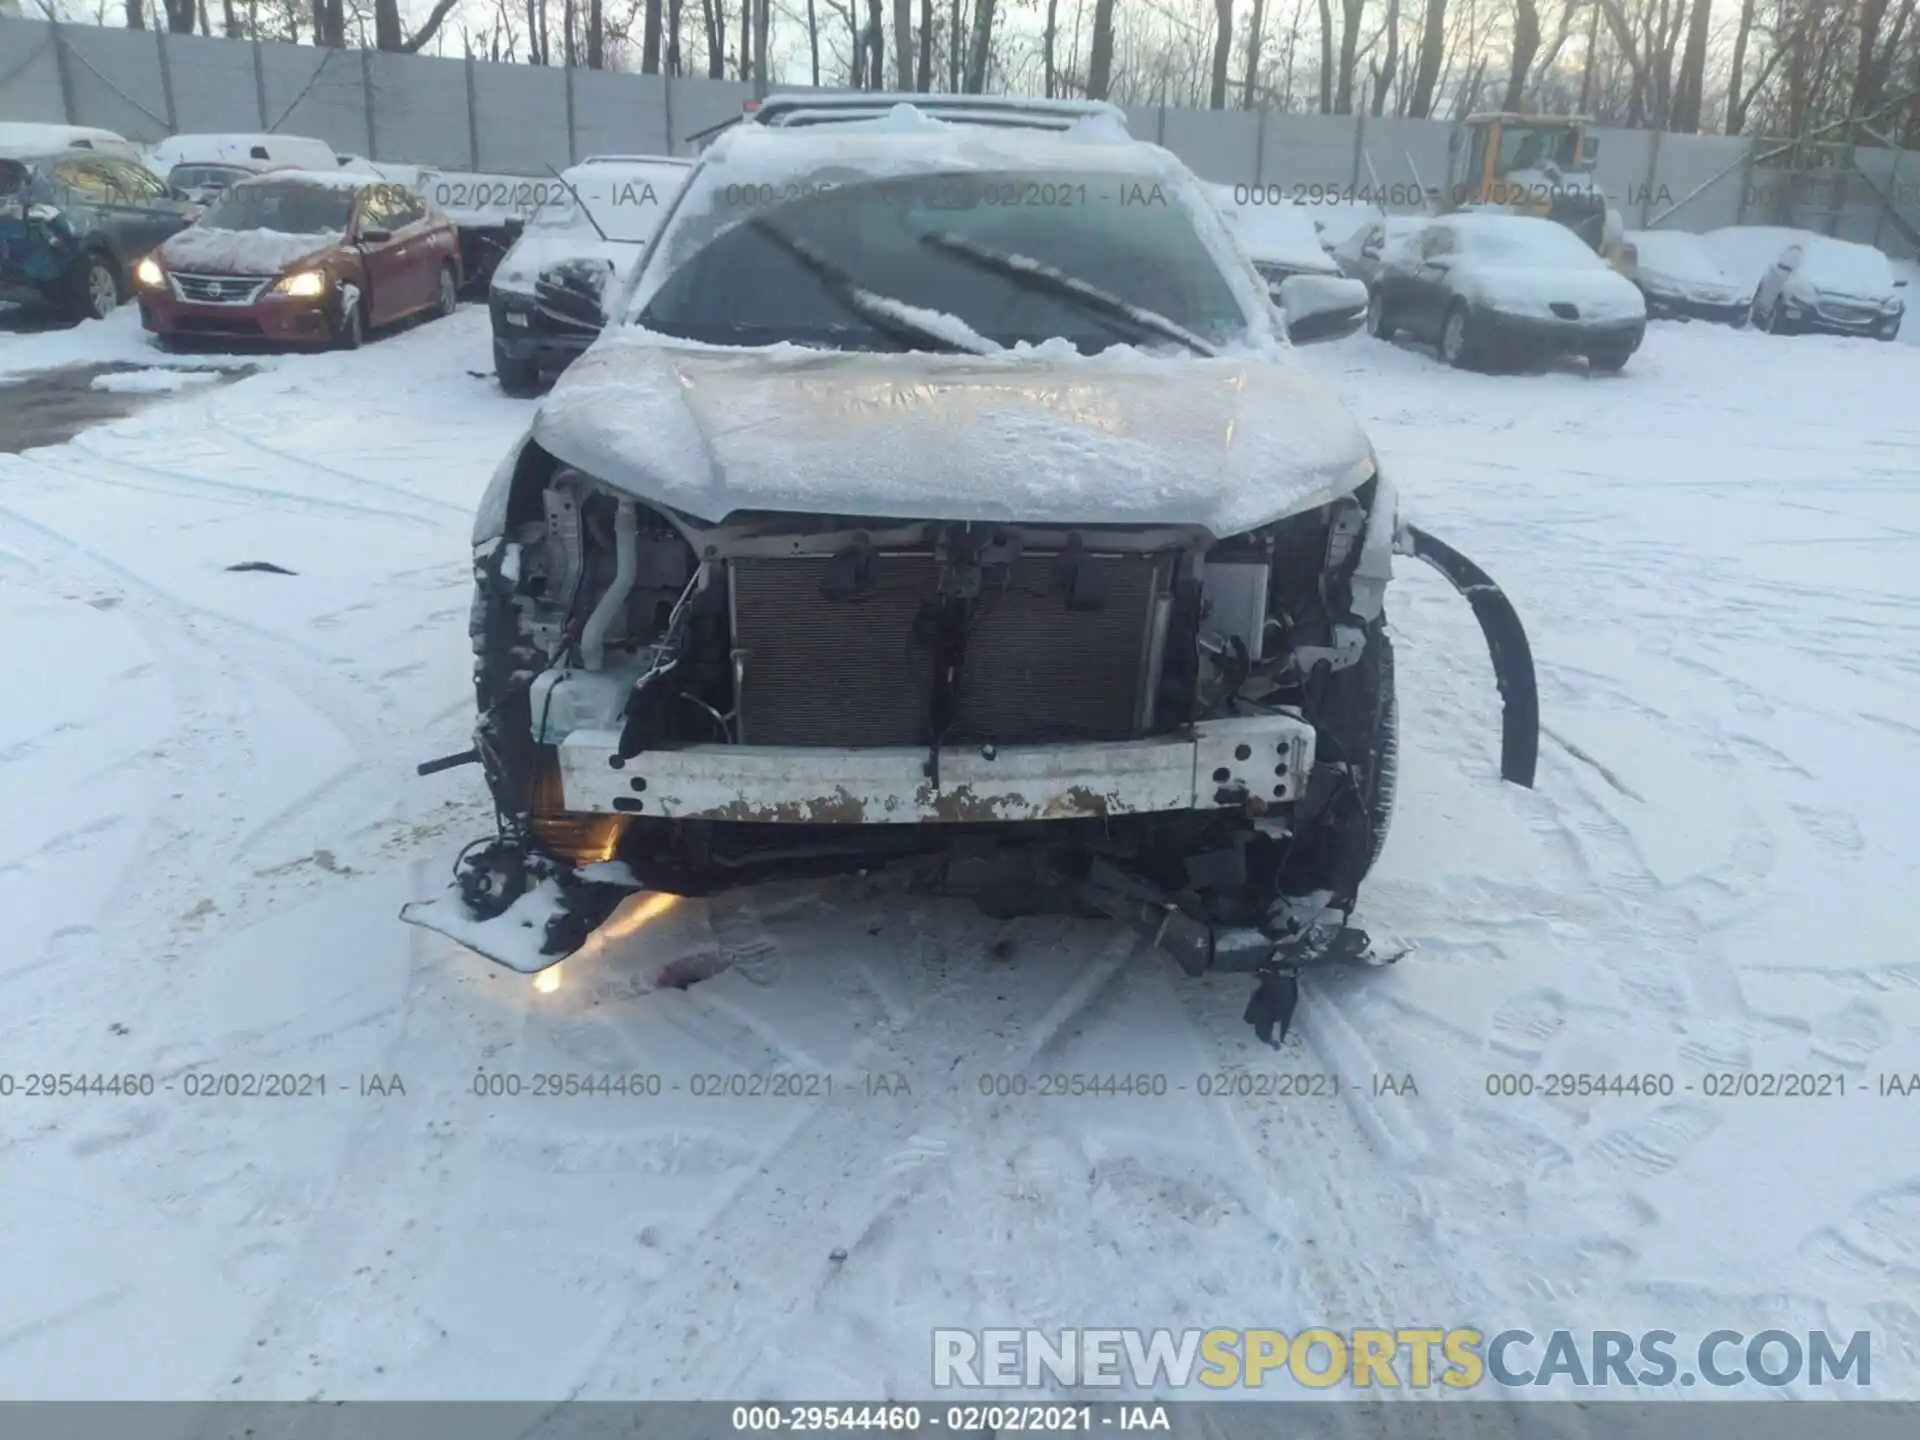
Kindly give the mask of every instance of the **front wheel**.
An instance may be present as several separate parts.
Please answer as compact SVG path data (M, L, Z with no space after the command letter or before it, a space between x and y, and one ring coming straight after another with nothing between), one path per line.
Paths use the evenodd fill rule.
M493 346L495 372L502 390L509 395L523 397L533 395L539 389L540 369L537 356L517 357L509 353L501 342L496 339Z
M1369 334L1382 341L1392 341L1398 331L1388 313L1384 292L1375 287L1369 298L1366 314L1366 327Z
M1474 359L1473 350L1468 332L1468 314L1465 305L1457 303L1448 311L1443 327L1440 344L1440 355L1449 366L1462 369L1470 368Z
M1634 346L1619 345L1593 351L1588 357L1591 370L1596 373L1616 373L1623 368L1634 352Z
M366 338L365 314L357 291L347 288L342 291L339 312L335 319L333 329L334 348L345 350L357 350L364 345Z
M445 317L453 314L457 308L459 283L455 268L450 262L440 266L435 307L435 312L438 316Z
M65 293L59 297L59 307L66 317L77 321L108 318L121 302L121 289L116 266L111 258L96 251L82 257L69 273Z

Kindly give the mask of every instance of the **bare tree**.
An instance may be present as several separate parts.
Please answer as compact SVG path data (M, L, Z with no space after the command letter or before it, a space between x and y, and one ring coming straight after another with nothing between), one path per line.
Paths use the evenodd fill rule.
M931 0L921 0L920 25L918 39L918 63L915 89L920 92L930 92L932 79L932 46L935 25Z
M1216 23L1211 62L1208 109L1225 110L1232 39L1233 0L1214 0L1215 18Z
M1501 109L1511 112L1519 110L1531 67L1541 40L1538 11L1534 0L1516 0L1508 81Z
M661 0L646 0L643 26L642 73L654 74L659 72L662 43L662 24L663 20Z
M1264 43L1265 0L1253 0L1246 41L1242 91L1242 107L1251 111L1255 106L1256 89L1259 83ZM1399 0L1391 0L1397 6Z
M1421 44L1416 63L1412 90L1406 112L1412 118L1428 118L1432 112L1435 90L1446 48L1447 0L1427 0Z
M1396 81L1399 59L1399 26L1400 0L1389 0L1384 27L1386 46L1384 57L1377 69L1373 71L1373 87L1371 114L1380 117L1389 92Z
M1670 129L1683 132L1698 132L1701 122L1701 111L1704 94L1707 44L1711 10L1710 0L1692 0L1692 7L1670 119Z
M975 0L972 31L968 52L964 82L964 93L984 94L989 62L991 35L996 9L996 0Z
M704 16L708 58L708 79L724 79L726 14L724 8L724 0L701 0Z
M809 48L811 83L817 89L820 84L820 46L819 31L815 0L807 0L806 22Z
M1090 52L1086 85L1086 94L1089 99L1107 100L1110 87L1114 36L1114 0L1094 0L1094 10Z
M1365 0L1341 0L1342 25L1338 79L1333 108L1335 113L1347 114L1352 112L1352 92L1356 55Z

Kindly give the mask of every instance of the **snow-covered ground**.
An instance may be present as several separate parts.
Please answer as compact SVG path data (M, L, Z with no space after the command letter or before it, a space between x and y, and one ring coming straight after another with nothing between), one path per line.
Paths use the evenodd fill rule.
M999 921L875 881L772 888L650 912L539 987L395 919L491 821L476 770L415 778L415 762L465 747L470 716L467 529L479 489L531 412L486 379L486 315L467 310L349 354L286 358L228 387L192 386L59 447L0 457L0 814L0 1073L0 1395L46 1397L925 1397L935 1325L1408 1326L1875 1332L1873 1394L1920 1399L1920 1098L1878 1094L1879 1076L1920 1071L1920 842L1920 356L1910 347L1657 324L1623 376L1473 376L1362 337L1306 352L1367 424L1412 514L1483 563L1513 595L1533 637L1548 735L1535 792L1497 782L1497 701L1478 629L1443 581L1404 561L1394 594L1405 748L1397 824L1360 918L1417 951L1395 968L1313 982L1285 1053L1262 1051L1240 1019L1245 979L1188 980L1113 927L1060 920ZM70 333L0 336L0 372L81 359L160 364L126 313ZM1667 1096L1495 1098L1488 1077L1629 1072L1674 1077ZM1703 1076L1740 1071L1844 1075L1844 1098L1707 1098ZM1337 1097L1202 1099L1199 1077L1235 1070L1340 1077ZM514 1098L476 1093L546 1074L658 1075L659 1094ZM1164 1075L1164 1096L1038 1097L1043 1075ZM33 1075L153 1077L153 1095L27 1096ZM777 1069L833 1079L831 1096L695 1097ZM188 1095L227 1076L324 1076L324 1096ZM661 975L729 967L683 991Z

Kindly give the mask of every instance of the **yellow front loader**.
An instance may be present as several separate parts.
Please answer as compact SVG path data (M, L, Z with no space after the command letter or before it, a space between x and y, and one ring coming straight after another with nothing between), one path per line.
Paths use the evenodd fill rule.
M1596 182L1594 168L1599 146L1586 118L1548 117L1500 112L1471 115L1450 136L1448 182L1443 193L1442 210L1493 209L1547 218L1568 227L1611 263L1619 263L1623 221Z

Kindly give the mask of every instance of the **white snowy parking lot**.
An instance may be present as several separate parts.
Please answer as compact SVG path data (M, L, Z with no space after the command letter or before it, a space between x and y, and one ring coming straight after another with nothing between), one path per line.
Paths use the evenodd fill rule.
M1547 730L1536 791L1498 782L1498 696L1472 615L1434 574L1403 561L1393 595L1405 749L1395 829L1357 921L1414 952L1396 967L1312 982L1284 1052L1264 1051L1241 1022L1244 977L1192 981L1113 926L1063 919L1004 922L876 880L771 889L645 911L539 988L396 918L492 820L476 769L415 778L413 765L469 743L469 518L483 484L532 411L486 378L487 315L473 308L347 354L274 357L232 384L120 383L138 410L57 446L0 456L0 911L11 939L0 965L0 1395L47 1398L928 1397L936 1326L1476 1326L1484 1330L1873 1331L1872 1395L1920 1400L1920 488L1920 349L1659 324L1620 377L1469 375L1364 336L1303 352L1367 425L1410 515L1478 559L1512 595L1533 639ZM165 367L126 311L73 332L0 335L0 376L83 360ZM1550 1075L1650 1076L1641 1093L1547 1097ZM1739 1094L1743 1075L1829 1076L1820 1099ZM532 1094L545 1076L629 1076L628 1095ZM1048 1076L1135 1076L1135 1094L1043 1095ZM292 1097L221 1093L257 1076L294 1077ZM728 1093L777 1070L805 1078L786 1095Z

